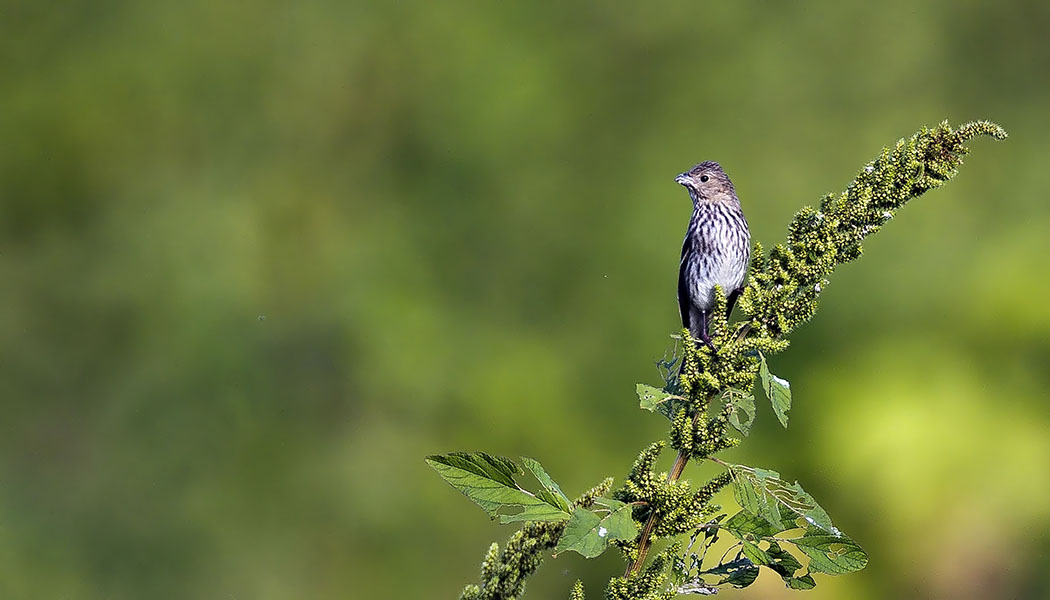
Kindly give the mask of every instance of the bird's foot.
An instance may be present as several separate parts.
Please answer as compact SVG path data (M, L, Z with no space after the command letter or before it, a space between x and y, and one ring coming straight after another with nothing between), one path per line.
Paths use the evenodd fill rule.
M712 354L717 353L717 350L712 341L709 335L705 333L705 334L701 336L701 340L700 341L710 349Z

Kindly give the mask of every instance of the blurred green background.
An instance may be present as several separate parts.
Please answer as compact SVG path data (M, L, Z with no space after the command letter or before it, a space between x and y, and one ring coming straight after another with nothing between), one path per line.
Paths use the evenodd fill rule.
M612 474L621 480L639 449L665 432L665 421L637 410L633 384L659 381L653 366L678 326L674 279L690 201L671 178L701 159L719 160L734 179L757 242L776 243L794 210L844 186L881 147L939 120L994 119L1011 132L1007 142L978 139L958 179L909 206L831 281L816 317L771 364L794 385L795 405L787 431L764 409L751 439L726 457L796 477L872 556L865 572L840 578L821 577L808 598L1048 598L1050 558L1050 315L1047 278L1050 96L1050 6L1045 2L699 2L615 3L329 2L39 3L7 0L0 12L0 598L453 598L476 574L487 543L510 535L438 478L422 461L425 454L468 448L538 458L571 495ZM568 556L547 563L530 583L530 598L562 598L578 576L596 598L619 561ZM796 597L765 574L742 598Z

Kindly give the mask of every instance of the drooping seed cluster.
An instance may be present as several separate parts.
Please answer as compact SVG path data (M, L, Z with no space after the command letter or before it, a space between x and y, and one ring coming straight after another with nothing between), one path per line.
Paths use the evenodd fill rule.
M1007 134L998 125L985 121L976 121L954 130L945 121L933 129L924 128L907 140L902 139L866 165L842 194L825 196L817 210L807 206L798 212L790 224L787 243L775 245L767 258L757 245L753 253L749 279L739 305L753 326L752 335L762 335L779 339L812 317L820 294L835 266L857 259L862 254L862 241L879 230L908 201L945 183L955 176L964 156L968 151L964 143L980 134L1003 140Z

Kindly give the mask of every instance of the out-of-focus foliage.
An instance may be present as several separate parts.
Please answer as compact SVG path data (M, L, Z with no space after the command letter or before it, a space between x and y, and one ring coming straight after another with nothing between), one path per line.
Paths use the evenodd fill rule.
M875 150L924 124L990 117L1011 132L1010 142L971 155L956 182L921 199L866 245L866 258L837 272L813 321L794 333L792 351L776 357L775 371L792 382L791 430L761 412L747 446L726 453L735 462L766 464L805 485L871 555L867 569L807 592L809 598L1037 598L1050 594L1050 431L1046 393L1050 380L1047 171L1050 8L1042 2L812 3L594 3L332 2L4 3L0 36L0 598L250 598L454 597L475 572L487 543L510 534L449 491L419 457L461 447L539 458L571 498L592 485L594 475L622 469L666 424L637 410L634 383L658 379L647 365L664 353L677 326L674 277L690 203L672 176L703 158L720 161L734 180L757 242L776 243L794 210L844 186ZM529 583L530 598L564 597L576 578L599 590L612 564L565 555L547 564ZM736 597L772 598L792 593L765 575Z

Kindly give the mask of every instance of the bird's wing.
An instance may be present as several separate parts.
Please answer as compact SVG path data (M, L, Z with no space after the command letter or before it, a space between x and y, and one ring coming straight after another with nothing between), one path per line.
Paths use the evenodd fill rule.
M689 252L688 238L683 241L682 255L680 261L680 265L678 281L678 300L680 315L684 327L691 330L690 319L690 308L691 302L689 296L687 281L687 256Z

